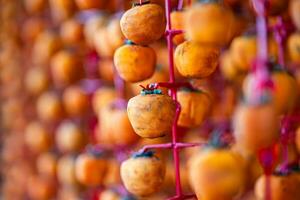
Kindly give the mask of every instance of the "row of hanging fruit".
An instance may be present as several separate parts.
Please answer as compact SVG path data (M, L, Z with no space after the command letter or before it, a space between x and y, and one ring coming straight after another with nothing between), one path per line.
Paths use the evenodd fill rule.
M204 200L298 200L300 187L299 164L300 142L300 95L300 0L92 0L34 0L12 1L0 0L0 22L1 138L1 198L9 200L19 199L38 200L165 200L199 199Z

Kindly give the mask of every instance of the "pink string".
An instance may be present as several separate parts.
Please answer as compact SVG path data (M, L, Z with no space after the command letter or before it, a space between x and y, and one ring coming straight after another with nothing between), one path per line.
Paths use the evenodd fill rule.
M178 11L179 9L179 11L183 9L183 0L179 0L177 8Z
M116 71L116 69L114 66L114 84L117 91L118 98L121 99L125 99L125 83L124 81L119 75Z
M286 26L285 26L282 18L281 16L277 18L277 23L274 28L274 33L275 39L278 45L278 60L279 64L283 67L285 67L284 49L284 45L287 34Z
M280 171L284 173L288 172L289 160L288 153L289 153L288 149L288 145L289 145L292 139L294 139L295 135L294 137L293 132L296 124L297 125L300 121L300 115L290 115L284 117L281 122L281 136L280 141L282 145L283 150L282 154L283 162L280 168Z
M148 85L145 89L155 89L158 87L164 87L169 88L171 97L176 103L176 112L174 121L172 127L172 139L171 143L150 145L146 146L139 151L143 152L149 149L157 148L161 149L164 148L166 149L171 148L173 152L174 163L175 171L176 195L173 197L169 198L169 200L182 200L192 198L196 198L195 194L188 195L184 195L182 191L181 181L180 176L180 163L179 152L180 148L184 148L193 147L201 145L197 143L177 143L177 132L178 130L177 123L181 109L180 105L177 100L177 89L180 87L185 87L192 88L192 86L188 83L175 82L174 63L174 51L173 53L174 48L173 44L172 39L174 35L182 33L182 30L172 30L170 12L171 14L171 0L165 0L165 7L167 23L166 32L166 36L168 48L169 64L169 82L165 83L156 83ZM178 7L182 7L183 2L180 0Z
M169 199L186 199L192 197L194 197L194 195L187 196L182 194L182 189L180 175L180 164L179 153L178 148L174 148L174 147L177 143L177 123L181 109L180 105L177 101L177 94L176 96L177 89L171 87L170 92L172 98L176 103L176 114L175 119L173 123L172 130L172 136L173 154L175 170L176 195L175 197ZM169 74L170 83L175 83L174 64L173 48L173 44L172 39L174 35L170 31L172 30L171 23L171 19L170 15L171 11L171 0L165 0L165 7L167 23L167 37L166 35L168 47L169 64L169 68L170 76Z
M265 88L266 84L267 83L271 81L269 72L267 67L268 55L268 31L267 20L265 16L266 6L266 0L252 0L253 5L257 13L256 23L257 35L258 39L257 40L257 45L258 49L257 54L257 58L256 67L254 73L255 77L257 81L257 87L253 87L253 97L256 101L259 97L261 97Z
M257 57L258 61L255 72L255 76L259 86L263 86L265 82L271 81L269 72L267 67L268 53L268 28L266 16L267 0L252 0L252 2L257 14L256 20L257 38L258 36L257 45L258 49L257 53ZM268 149L264 152L263 150L261 153L261 163L264 169L266 177L265 194L265 200L271 200L270 179L270 175L272 171L272 166L274 162L272 154L271 155ZM253 95L257 94L261 96L264 88L260 87L258 91L253 91Z
M281 136L280 141L282 145L282 154L283 162L280 168L280 171L284 173L287 172L288 169L287 168L289 163L288 154L289 135L290 129L290 123L291 123L289 119L288 118L284 118L282 121L281 128Z

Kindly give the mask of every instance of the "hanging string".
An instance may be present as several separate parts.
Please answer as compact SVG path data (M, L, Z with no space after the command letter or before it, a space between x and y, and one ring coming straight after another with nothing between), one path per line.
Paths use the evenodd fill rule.
M183 4L184 0L179 0L178 3L177 10L179 11L183 9Z

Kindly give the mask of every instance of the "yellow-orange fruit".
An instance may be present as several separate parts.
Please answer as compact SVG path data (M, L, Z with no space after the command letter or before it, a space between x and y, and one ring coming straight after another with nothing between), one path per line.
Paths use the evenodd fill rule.
M125 108L119 108L115 107L114 103L112 103L103 108L100 112L100 131L98 139L100 143L101 142L109 143L117 145L128 145L132 144L137 141L138 138L133 129L128 118L128 116ZM119 125L117 127L114 123L110 123L113 121Z
M125 45L117 49L114 55L114 63L119 74L123 79L129 82L135 82L142 81L149 78L153 75L155 69L156 63L156 55L154 51L151 47L148 47L136 45Z
M246 35L248 36L244 36L236 37L232 42L230 48L230 54L232 59L232 63L241 70L244 71L248 72L251 68L253 62L257 55L257 36L255 35ZM278 47L276 42L272 39L268 39L268 44L269 58L275 60L277 59L278 55Z
M26 41L30 42L34 42L36 39L42 32L45 28L45 23L42 19L38 18L30 18L26 20L23 26L22 34Z
M30 14L34 14L42 12L44 8L45 8L47 4L47 0L25 0L24 3L26 11Z
M74 123L69 121L64 121L66 122L61 123L57 129L56 132L56 144L59 150L63 152L77 152L81 150L85 143L85 134L80 126Z
M211 109L212 104L211 99L208 93L201 91L194 91L184 90L185 89L178 91L177 95L177 99L181 106L181 111L179 116L178 123L179 126L188 127L193 127L201 125L208 115Z
M89 98L87 94L81 88L77 86L71 86L67 88L66 89L63 94L63 99L64 107L67 113L72 116L79 116L87 112L89 105Z
M97 29L94 35L93 43L94 43L93 45L95 48L97 52L100 57L109 58L111 58L114 54L115 49L113 47L110 42L109 38L109 34L106 27L102 27Z
M165 163L158 157L152 154L138 154L129 159L125 161L121 164L121 177L124 184L127 190L133 194L139 196L148 196L155 193L159 190L163 183L164 178L166 169Z
M97 90L96 91L93 96L92 103L94 112L98 114L102 108L106 106L116 99L117 95L116 91L112 88L106 87L102 87L104 88L100 88Z
M223 76L227 79L233 81L235 81L240 77L244 75L244 72L240 70L242 68L238 67L234 62L233 64L233 59L231 54L229 51L225 51L220 58L220 69L222 73Z
M143 45L147 45L154 42L162 37L165 31L166 25L164 10L159 5L155 4L146 4L144 5L139 5L132 8L126 11L123 15L120 22L121 29L126 38L132 41L137 44Z
M32 151L39 153L44 152L50 149L52 144L52 139L50 134L45 126L43 126L43 124L37 121L35 121L28 124L25 131L25 142Z
M28 178L28 184L26 184L27 188L27 192L29 196L30 199L35 200L49 200L54 198L55 196L56 189L54 180L36 176L33 176Z
M74 187L64 186L65 185L61 186L60 187L57 193L57 199L60 200L73 200L77 199L81 192L78 188Z
M95 35L97 30L105 26L106 24L106 16L104 15L98 15L96 16L91 18L87 20L87 21L84 25L84 35L86 42L90 47L94 47L94 41Z
M300 127L298 127L296 133L295 141L298 152L300 152Z
M268 147L275 143L279 136L279 119L273 106L272 102L268 102L257 105L253 105L245 103L242 104L237 107L235 112L233 121L234 125L234 134L236 142L237 147L243 152L247 152L254 153L263 148Z
M180 74L185 77L198 78L203 78L207 77L213 73L216 69L218 62L218 58L220 53L220 49L215 46L205 45L193 42L187 41L177 46L174 56L175 56L175 64Z
M292 62L298 64L300 63L300 33L296 33L298 32L291 34L288 39L287 44L289 57ZM300 6L300 3L299 4Z
M270 178L270 193L272 200L297 200L298 198L298 194L300 187L300 182L299 175L294 173L287 175L272 175L268 178ZM264 175L257 180L255 187L255 195L258 200L262 200L265 199L266 183L266 176Z
M83 25L78 21L74 19L70 19L66 21L61 25L60 34L61 37L64 42L64 43L72 45L75 44L77 44L81 42L83 38Z
M74 157L70 155L65 155L60 158L59 158L57 166L57 177L59 182L63 185L74 186L78 185L78 182L76 178L75 171L75 157Z
M113 82L114 80L114 72L115 70L113 61L110 59L100 59L98 65L98 71L99 75L101 78L102 79L109 82Z
M84 153L79 155L76 159L75 166L75 172L77 180L82 184L88 186L100 186L103 182L105 174L107 170L107 162L104 158L99 155L92 155L92 153Z
M103 7L106 2L103 0L96 0L98 1L92 0L75 0L77 7L82 10L89 9L100 9L102 8L103 10Z
M291 112L295 107L297 102L297 98L299 94L298 89L297 83L294 77L293 77L285 71L279 70L277 71L272 72L271 77L272 80L274 84L274 90L272 91L274 108L279 115L283 114L287 114ZM243 87L244 93L246 97L250 97L251 93L251 87L252 87L255 80L253 75L248 75L244 81L244 85Z
M57 169L57 157L54 153L46 152L47 153L40 154L37 159L36 161L36 165L38 173L43 176L50 178L54 178L56 177Z
M33 52L32 54L33 58L32 58L34 63L44 65L48 63L52 55L53 55L61 48L62 44L60 39L57 35L52 32L48 31L45 31L38 35L33 46Z
M68 19L69 18L74 14L76 6L74 1L72 0L49 0L50 9L53 20L60 23L61 22Z
M240 155L236 153L226 149L205 149L200 152L192 157L189 162L189 178L191 186L194 190L196 194L198 199L213 200L232 200L243 192L244 186L244 177L245 175L242 167L243 161Z
M162 137L171 131L171 129L175 115L176 108L175 103L169 96L162 94L141 94L134 97L129 100L127 108L128 116L133 128L137 134L141 136L141 137L150 138Z
M259 160L255 154L253 156L253 154L251 155L243 155L243 157L245 161L245 173L246 177L245 181L246 181L245 183L247 187L252 189L255 184L255 183L259 177L263 174L263 168L260 163ZM238 149L237 148L237 153L240 153Z
M180 30L184 31L184 18L185 12L183 11L173 11L170 16L171 18L171 23L172 29L176 30ZM178 45L185 41L184 35L182 32L181 34L175 35L173 38L173 42L177 45Z
M118 18L112 18L107 25L107 34L108 40L111 46L114 50L121 46L124 42L125 38L121 30L120 23L120 19Z
M40 94L46 90L48 88L49 84L49 80L48 76L46 72L43 68L37 67L35 67L28 70L25 76L25 86L28 92L34 95L36 95Z
M74 53L69 52L63 50L54 55L54 56L51 60L51 70L53 77L54 81L59 85L60 85L64 86L75 82L82 78L83 78L84 72L83 65L81 62L80 58Z
M299 13L300 7L300 1L298 0L291 0L289 5L290 5L289 8L289 12L294 24L297 28L299 31L300 29L300 11Z
M186 37L191 40L196 42L207 43L213 45L220 45L222 46L227 44L231 38L234 33L233 29L234 23L234 17L232 11L228 8L218 3L198 3L186 10L185 21Z
M121 184L120 169L120 163L116 160L114 158L112 159L107 160L108 164L108 170L105 176L103 183L108 188L114 185L116 185Z
M298 90L298 86L296 81L295 78L286 72L282 71L276 71L271 74L274 85L273 100L274 100L275 108L279 114L286 114L292 112L292 111L295 107L297 102L299 93Z
M60 119L63 115L63 110L62 103L59 97L56 93L49 91L50 92L45 92L38 98L36 107L38 116L43 120L48 121L55 121Z

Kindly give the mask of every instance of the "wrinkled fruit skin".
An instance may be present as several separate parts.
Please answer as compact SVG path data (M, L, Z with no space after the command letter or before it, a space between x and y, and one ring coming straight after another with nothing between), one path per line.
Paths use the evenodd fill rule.
M142 81L151 77L153 74L155 70L156 62L156 56L155 52L152 48L136 45L125 45L117 49L114 55L114 63L118 72L118 73L121 77L123 79L129 82L135 82Z
M163 183L166 169L166 165L162 160L155 156L147 157L131 158L123 162L121 166L121 177L124 184L127 190L135 195L140 196L148 196L155 193L159 190Z
M208 115L211 109L211 100L208 94L204 92L196 91L197 92L186 91L182 90L177 92L177 99L181 106L181 110L178 121L178 125L185 127L193 127L201 125Z
M240 155L226 149L206 149L193 156L190 160L189 177L190 183L196 194L198 199L209 200L231 200L235 197L242 192L244 184L244 172L242 167L241 167L243 160Z
M180 74L186 77L193 78L204 78L210 76L216 69L218 62L218 58L220 54L220 50L218 47L205 45L193 42L188 42L188 41L181 44L176 48L174 56L175 56L175 64Z
M164 11L159 5L153 4L145 4L147 5L137 6L125 12L120 21L121 29L126 38L132 41L137 44L143 45L147 45L154 42L162 37L165 31L166 23Z
M153 94L149 95L139 95L134 97L129 100L127 110L128 116L131 123L136 133L142 137L148 138L152 138L161 137L170 132L174 119L176 108L175 102L167 95L162 95Z

